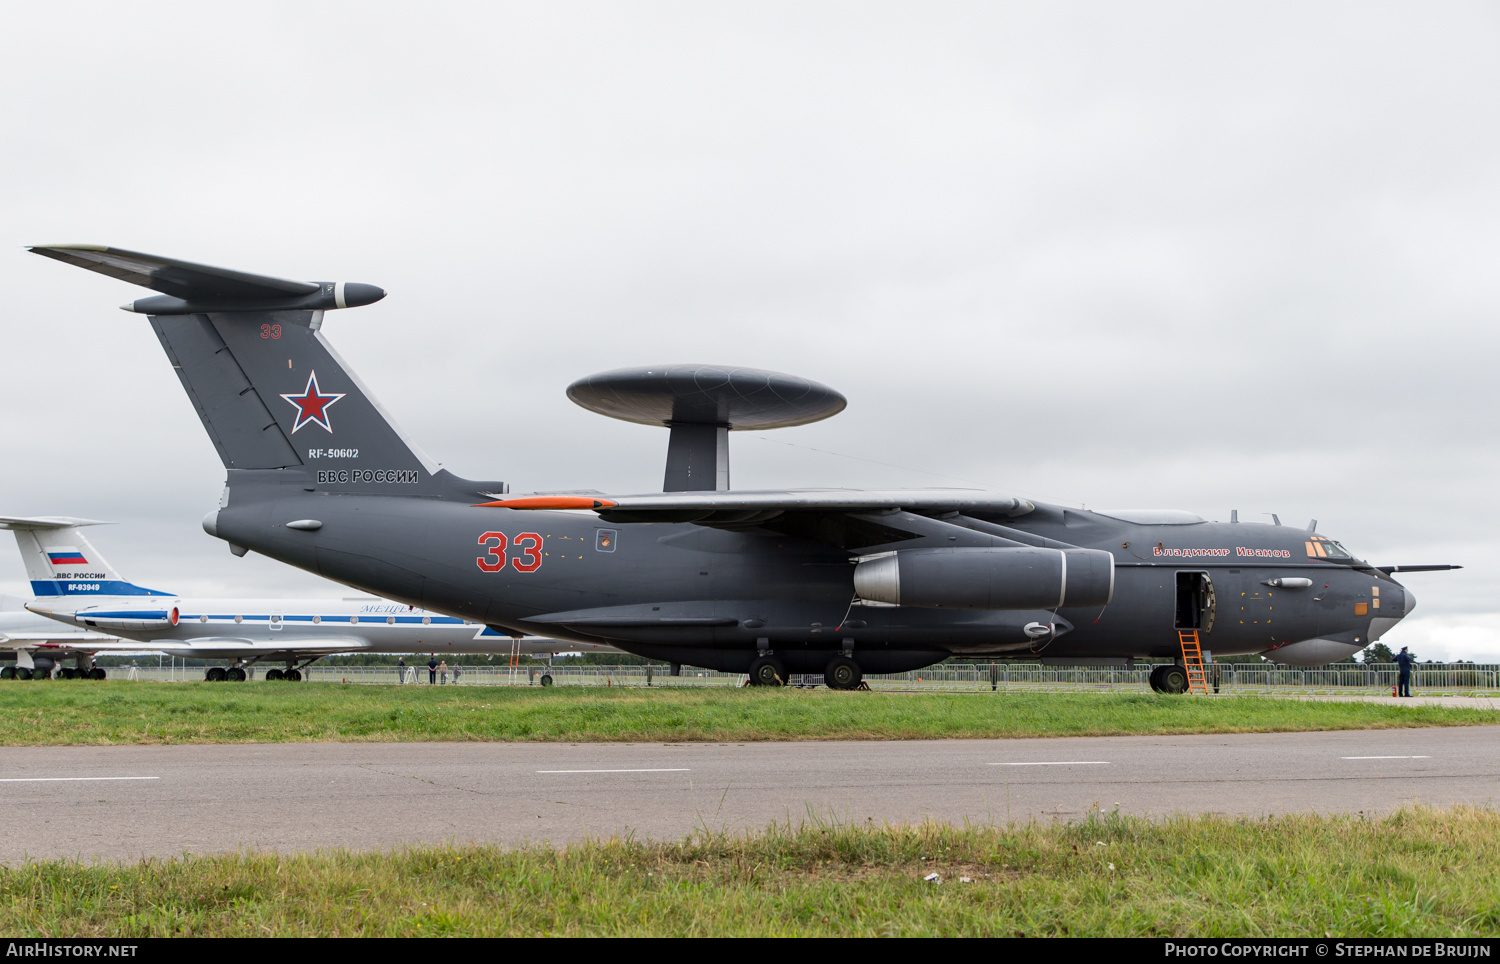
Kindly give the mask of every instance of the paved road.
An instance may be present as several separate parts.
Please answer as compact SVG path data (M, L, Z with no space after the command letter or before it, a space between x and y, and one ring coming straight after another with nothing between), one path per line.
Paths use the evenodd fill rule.
M12 818L0 846L0 861L59 856L112 859L240 849L380 848L421 841L564 842L618 834L672 840L695 829L753 829L810 814L850 821L1077 819L1095 805L1132 814L1206 813L1384 812L1406 803L1500 803L1500 726L1285 734L959 741L708 744L310 744L0 749L0 803Z

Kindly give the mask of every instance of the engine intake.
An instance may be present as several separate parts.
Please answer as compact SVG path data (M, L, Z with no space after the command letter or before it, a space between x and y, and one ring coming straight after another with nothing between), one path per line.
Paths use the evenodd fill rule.
M901 550L869 557L858 562L854 575L855 592L863 600L889 605L931 608L1000 610L1055 609L1067 606L1099 606L1111 601L1114 585L1114 562L1112 554L1101 550L1018 547L946 548Z

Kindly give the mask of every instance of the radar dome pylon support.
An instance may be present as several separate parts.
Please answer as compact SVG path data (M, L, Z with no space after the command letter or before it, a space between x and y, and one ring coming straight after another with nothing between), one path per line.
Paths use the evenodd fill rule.
M641 424L666 426L670 432L663 487L666 492L723 491L730 489L728 432L739 430L762 430L807 424L833 416L848 406L844 395L826 386L800 377L756 369L701 365L673 365L647 368L620 369L579 379L567 388L568 397L581 407L610 417Z

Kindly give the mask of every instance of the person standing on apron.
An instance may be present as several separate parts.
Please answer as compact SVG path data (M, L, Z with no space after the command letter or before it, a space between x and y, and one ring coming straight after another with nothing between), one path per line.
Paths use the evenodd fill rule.
M1411 697L1410 688L1411 667L1415 661L1408 651L1408 647L1403 647L1395 659L1398 666L1398 695L1402 697Z

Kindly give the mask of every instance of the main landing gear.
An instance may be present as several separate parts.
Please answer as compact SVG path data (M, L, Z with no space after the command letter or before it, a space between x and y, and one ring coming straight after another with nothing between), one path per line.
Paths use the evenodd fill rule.
M863 672L858 662L850 655L839 655L831 658L824 671L824 682L831 690L859 690L863 684ZM788 675L784 662L768 653L755 658L750 667L747 686L786 686Z
M236 665L228 667L209 667L205 673L205 681L214 682L221 682L225 681L242 682L247 680L248 674L243 666ZM270 678L269 673L266 678Z
M205 674L205 680L212 682L230 681L239 682L246 681L249 676L246 667L253 667L255 660L247 664L243 663L226 667L210 667ZM263 676L266 681L278 681L299 682L304 678L300 670L316 660L309 660L299 666L293 661L289 661L285 669L268 669Z
M53 679L52 671L24 667L6 666L0 669L0 680L20 679L20 680ZM107 678L106 670L99 667L73 669L69 666L56 670L58 679L80 679L103 680Z
M859 688L863 681L863 675L860 666L851 656L836 656L829 662L824 672L824 682L830 689L843 690L854 690Z
M101 680L106 678L105 670L101 667L83 668L63 667L57 671L58 677L65 680L76 679L84 679Z
M1177 695L1187 692L1188 686L1188 680L1185 668L1176 664L1164 664L1156 667L1150 672L1149 683L1153 691L1166 694Z
M782 661L769 654L760 656L752 662L749 672L749 685L756 686L784 686L787 678L786 668Z

